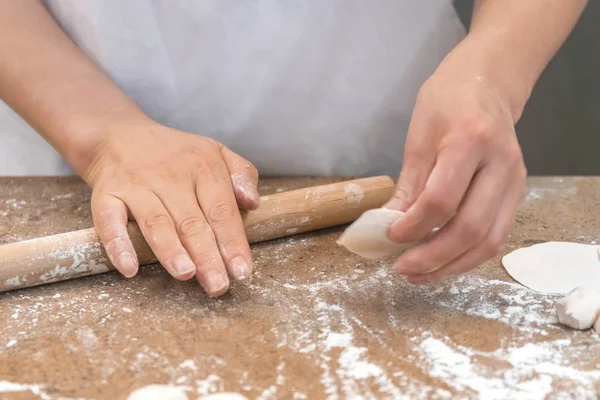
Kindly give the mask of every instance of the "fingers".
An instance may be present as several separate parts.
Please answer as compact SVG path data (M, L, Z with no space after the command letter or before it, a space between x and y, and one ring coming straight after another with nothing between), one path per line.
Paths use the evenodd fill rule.
M127 231L127 209L124 203L119 199L110 195L94 192L92 198L92 211L95 228L105 248L108 257L110 261L121 274L128 278L135 276L138 270L139 264L137 256Z
M229 173L225 164L221 159L206 160L196 169L198 173L196 179L196 195L203 213L215 236L218 248L222 258L230 274L239 281L248 277L252 271L252 262L250 248L246 236L239 209L234 195L232 191L232 184L229 178ZM199 269L199 279L203 279L204 272Z
M153 192L139 191L135 192L131 191L124 200L127 204L139 226L143 234L145 239L164 268L175 278L179 280L187 280L194 276L196 272L196 268L182 244L179 238L172 218L160 199ZM173 197L178 195L174 192Z
M428 118L420 118L420 108L417 106L410 124L404 151L404 155L402 167L393 197L383 208L387 208L402 211L406 211L418 197L424 187L435 161L435 153L432 147L428 142L426 132L429 127L427 125Z
M443 267L480 242L486 237L507 189L509 173L501 164L484 168L475 177L455 217L426 243L408 251L399 258L393 267L398 274L406 275L430 273Z
M159 196L173 219L180 240L196 267L196 271L200 284L209 295L216 296L224 294L229 286L229 281L224 263L219 252L214 234L204 215L201 210L194 193L188 188L183 187L179 188L175 187L170 189L163 190L164 194L169 194L168 200Z
M477 170L480 158L468 153L463 149L454 148L442 151L423 189L418 198L408 210L402 219L391 226L389 232L390 239L399 243L423 239L429 235L432 230L446 222L457 210Z
M405 153L402 169L392 199L383 206L386 208L402 211L408 210L423 189L428 176L433 166L433 161L428 159L424 155L422 156L418 153Z
M440 269L431 273L423 274L410 275L406 277L407 281L413 284L422 284L434 282L446 278L458 275L471 269L497 254L501 247L505 242L509 231L511 227L519 205L523 197L525 185L525 172L524 170L511 182L490 230L483 241L447 265Z
M254 166L248 161L222 145L221 153L227 167L233 186L235 197L238 204L242 209L253 210L258 208L260 204L260 197L257 189L258 179L258 172Z

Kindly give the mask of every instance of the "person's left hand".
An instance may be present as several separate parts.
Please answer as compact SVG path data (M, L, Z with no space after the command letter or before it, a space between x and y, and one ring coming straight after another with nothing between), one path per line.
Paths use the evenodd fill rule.
M501 73L480 67L464 46L452 52L422 87L419 93L406 140L403 166L394 197L385 207L407 212L404 216L390 228L388 235L394 242L406 242L423 239L436 227L443 226L437 233L423 244L406 252L400 256L394 265L395 272L406 277L413 284L428 283L459 274L473 268L496 254L505 240L524 192L526 171L514 128L523 108L515 111L506 87L500 84L507 79L496 79Z

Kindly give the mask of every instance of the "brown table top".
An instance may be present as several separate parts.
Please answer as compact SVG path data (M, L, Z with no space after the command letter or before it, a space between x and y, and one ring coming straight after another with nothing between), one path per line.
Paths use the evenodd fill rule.
M252 246L257 272L249 282L235 285L227 296L213 300L204 295L196 282L176 282L158 265L145 267L135 279L127 280L115 273L0 294L0 399L58 398L125 399L134 389L154 383L188 387L191 400L203 394L223 391L238 392L251 399L392 398L597 398L600 394L600 334L568 330L557 324L553 309L554 296L540 295L514 283L501 267L499 256L459 279L431 286L412 286L389 273L389 262L366 262L334 244L342 229L335 228ZM505 252L542 241L556 240L595 243L600 232L600 178L530 178L529 191L520 211ZM0 244L90 227L89 188L75 178L0 178ZM262 181L262 194L321 184L334 179L274 179Z

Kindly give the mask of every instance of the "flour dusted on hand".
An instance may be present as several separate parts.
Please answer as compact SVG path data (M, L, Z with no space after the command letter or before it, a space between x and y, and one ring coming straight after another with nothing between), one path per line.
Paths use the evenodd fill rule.
M399 211L388 209L380 208L366 211L352 224L345 230L336 243L343 246L350 251L366 259L375 260L381 259L392 256L398 255L402 252L419 244L421 242L395 243L388 238L388 231L390 226L397 220L403 217L404 213Z
M566 242L547 242L516 250L503 257L502 263L506 270L515 280L531 289L544 293L566 294L580 286L588 287L600 291L600 261L598 253L598 246Z

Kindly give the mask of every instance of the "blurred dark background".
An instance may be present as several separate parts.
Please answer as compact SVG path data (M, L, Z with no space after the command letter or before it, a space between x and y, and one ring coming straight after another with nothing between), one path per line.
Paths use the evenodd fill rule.
M579 23L567 41L541 77L526 108L523 116L517 126L517 133L522 147L529 173L533 175L600 175L600 1L590 0L588 5ZM468 27L474 0L454 0L455 5L462 20Z

